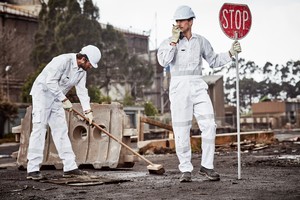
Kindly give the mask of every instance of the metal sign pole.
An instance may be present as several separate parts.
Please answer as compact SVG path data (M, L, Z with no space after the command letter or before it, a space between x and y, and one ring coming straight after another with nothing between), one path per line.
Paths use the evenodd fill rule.
M235 55L236 73L236 104L237 122L237 134L238 158L238 179L241 179L241 156L240 139L240 108L239 91L239 73L238 58L238 54ZM238 34L239 33L235 32L235 40L237 40L238 36Z
M245 4L238 4L224 3L219 12L219 17L220 25L225 35L232 39L236 41L246 36L250 29L252 23L252 19L251 14L249 7ZM239 87L239 72L238 59L238 55L235 55L236 73L236 111L237 121L236 125L237 129L238 157L238 179L241 179L241 159L240 136L240 110Z

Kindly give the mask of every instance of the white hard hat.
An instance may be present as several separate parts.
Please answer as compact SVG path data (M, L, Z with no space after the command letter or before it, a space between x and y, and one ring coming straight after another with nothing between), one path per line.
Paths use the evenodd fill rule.
M182 20L186 19L195 18L195 15L191 8L188 6L183 5L183 6L178 7L175 12L174 15L173 19L176 20Z
M89 61L94 68L96 68L98 67L97 63L100 61L101 57L101 53L100 51L96 46L92 45L88 45L88 46L83 47L81 51L80 52L81 54L85 54L88 58Z

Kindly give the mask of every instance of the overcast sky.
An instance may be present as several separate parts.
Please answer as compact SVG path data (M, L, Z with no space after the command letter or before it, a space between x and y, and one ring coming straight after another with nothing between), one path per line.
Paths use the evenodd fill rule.
M246 37L240 40L243 52L239 55L247 61L254 61L257 65L262 66L268 61L274 64L281 64L285 65L286 62L292 60L300 60L300 0L233 0L229 1L219 0L93 0L100 9L100 22L107 23L117 27L134 31L144 32L151 31L150 38L150 49L154 49L159 46L162 41L171 35L171 28L174 21L172 18L177 7L181 5L187 5L192 8L196 16L193 26L192 32L202 35L208 39L216 52L221 52L228 51L232 42L223 32L219 23L219 13L220 9L224 3L232 3L247 4L250 9L252 16L252 25L250 31Z

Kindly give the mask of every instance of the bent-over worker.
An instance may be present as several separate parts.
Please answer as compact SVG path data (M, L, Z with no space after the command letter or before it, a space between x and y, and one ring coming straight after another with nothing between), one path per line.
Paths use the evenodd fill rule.
M27 179L39 180L44 178L40 171L40 165L43 160L43 155L45 143L45 136L47 129L47 124L50 127L53 140L60 158L63 164L63 176L67 177L79 175L83 175L87 173L79 169L75 161L75 157L68 134L68 128L65 114L65 110L72 111L72 104L66 96L67 92L75 85L77 95L80 101L83 110L91 125L93 120L93 116L90 104L90 99L86 85L87 72L86 71L93 67L97 69L101 56L101 51L95 46L89 45L82 48L82 50L78 53L71 53L63 54L53 58L46 66L38 76L34 82L30 94L32 97L32 131L30 137L28 150Z

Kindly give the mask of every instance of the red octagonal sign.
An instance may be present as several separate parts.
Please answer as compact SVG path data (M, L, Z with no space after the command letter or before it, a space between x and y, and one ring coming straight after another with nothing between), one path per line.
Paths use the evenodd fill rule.
M219 17L220 25L223 31L229 38L234 39L240 39L246 36L248 33L251 27L252 20L251 18L251 14L250 10L247 5L243 4L233 4L225 3L221 8L219 13Z

